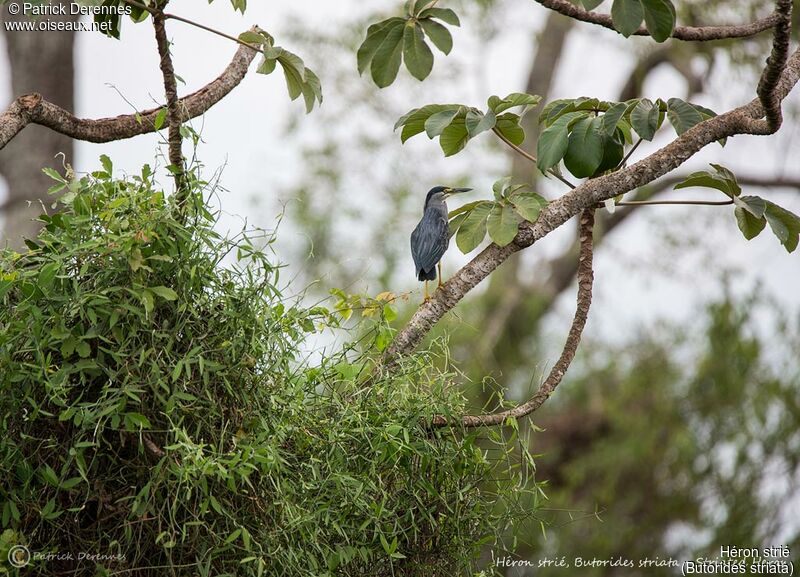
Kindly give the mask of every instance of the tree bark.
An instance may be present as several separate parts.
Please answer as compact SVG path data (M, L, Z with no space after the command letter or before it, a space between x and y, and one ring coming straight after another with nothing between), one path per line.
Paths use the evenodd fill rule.
M7 196L0 245L7 241L12 248L22 246L22 238L35 236L40 226L34 220L42 211L40 203L50 204L53 198L47 195L47 189L54 183L40 170L44 167L61 168L62 160L55 155L63 152L66 162L71 163L74 155L73 139L43 127L34 126L20 134L0 153L0 171L7 185ZM13 95L36 91L49 101L69 110L74 110L74 80L75 66L73 52L75 33L66 31L4 31L11 72L11 90ZM13 16L8 13L6 4L2 9L2 20L7 21L20 21L28 19L23 15ZM47 16L49 20L76 21L78 16L70 15L68 7L66 16ZM53 0L52 4L69 5L68 0Z

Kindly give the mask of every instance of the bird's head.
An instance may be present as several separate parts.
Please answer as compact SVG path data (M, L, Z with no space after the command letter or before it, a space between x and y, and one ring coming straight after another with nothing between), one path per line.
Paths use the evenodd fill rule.
M450 195L471 191L471 188L454 188L442 186L438 186L431 189L427 194L425 204L426 208L431 201L434 200L444 202Z

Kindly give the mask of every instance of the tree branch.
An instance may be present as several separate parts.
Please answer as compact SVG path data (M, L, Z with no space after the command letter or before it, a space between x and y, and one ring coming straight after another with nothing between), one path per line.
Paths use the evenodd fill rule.
M182 137L180 133L181 123L181 115L178 102L176 78L170 52L170 44L166 33L164 12L159 9L151 15L160 59L160 68L162 73L166 100L168 128L168 157L173 169L173 174L176 186L176 197L178 208L182 206L186 199L187 195L184 160L182 152Z
M45 100L39 93L24 94L14 100L5 111L0 114L0 150L4 147L23 129L29 124L38 124L78 140L99 143L121 140L156 131L154 122L161 108L153 108L140 113L100 119L80 119L58 106ZM222 99L242 81L251 62L258 52L250 47L239 47L231 62L219 77L198 91L179 99L178 106L182 123L201 115Z
M581 212L579 230L580 247L578 259L578 288L576 312L562 353L545 380L533 396L526 402L511 409L497 413L478 415L466 415L460 418L464 427L472 427L501 425L509 418L518 418L526 416L538 409L551 395L562 380L574 358L585 326L591 304L594 275L592 267L593 255L593 239L594 209L587 209ZM431 425L435 427L442 427L451 423L446 417L439 415L433 417Z
M780 18L776 24L771 53L768 58L757 88L757 93L765 112L766 118L766 128L770 134L778 130L782 122L781 101L775 93L788 57L791 27L792 0L777 0L776 13Z
M766 17L748 24L734 25L705 26L701 27L676 26L673 31L672 38L687 41L706 41L737 38L749 37L769 29L776 25L779 20L778 14L774 13ZM534 0L545 7L577 20L598 25L615 31L611 15L591 12L567 0ZM646 28L641 27L632 34L640 36L650 36Z
M747 104L699 123L648 157L618 171L586 181L546 206L535 223L523 222L513 242L503 248L492 243L460 270L437 291L430 300L420 306L404 328L398 333L384 356L384 361L390 368L400 356L414 349L435 324L473 288L514 253L531 245L551 232L582 211L615 196L636 189L672 171L710 143L739 134L764 134L753 127L753 121L764 117L764 108L758 98ZM780 102L800 80L800 48L789 58L773 93Z

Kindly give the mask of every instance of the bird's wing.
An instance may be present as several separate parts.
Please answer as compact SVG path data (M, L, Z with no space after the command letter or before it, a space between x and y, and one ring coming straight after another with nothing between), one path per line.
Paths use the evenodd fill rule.
M417 270L429 271L434 268L444 254L449 244L449 233L447 220L437 213L431 211L426 213L411 235L411 245L412 253Z

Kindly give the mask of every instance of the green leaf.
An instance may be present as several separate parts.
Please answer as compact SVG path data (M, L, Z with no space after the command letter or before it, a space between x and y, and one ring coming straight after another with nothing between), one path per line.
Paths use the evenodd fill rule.
M468 215L470 213L467 211L456 215L457 216L452 217L448 224L449 232L449 236L452 237L458 230L461 225Z
M460 226L456 235L456 243L459 249L462 253L467 254L476 248L483 240L486 234L486 223L494 203L483 201L469 212L467 217Z
M436 4L436 0L417 0L414 4L413 10L413 14L418 14L424 10Z
M453 109L447 109L433 114L425 121L424 126L427 136L432 139L437 136L441 135L445 128L461 113L460 107Z
M306 113L311 112L316 102L322 103L322 89L320 81L317 75L310 69L306 68L306 81L302 86L302 91L306 107Z
M414 77L421 81L425 79L431 72L434 58L432 53L425 41L422 27L416 23L411 21L404 27L403 56L407 68Z
M466 115L466 126L470 137L474 137L481 133L494 127L497 119L494 112L490 110L484 114L480 112L472 110L469 110Z
M445 8L429 8L418 14L419 19L431 18L435 18L454 26L460 26L460 21L457 15L453 10Z
M644 11L640 0L614 0L611 11L612 21L615 29L627 38L631 35L638 29L644 18Z
M277 65L277 58L267 58L265 55L262 60L257 69L257 73L267 75L271 74L275 69Z
M452 50L453 44L452 35L446 27L439 23L431 19L422 19L418 21L427 36L440 51L446 55Z
M294 100L302 94L302 86L305 81L305 66L301 58L294 54L283 49L280 55L277 59L283 68L288 90L291 100Z
M618 139L614 136L603 135L603 157L599 166L593 176L602 174L609 170L616 168L621 162L624 157L624 147L620 141L625 137L620 134Z
M167 111L166 107L160 109L156 116L154 120L154 130L160 130L164 126L165 118L166 120Z
M422 132L425 130L425 123L430 116L438 112L446 110L459 109L460 105L455 104L445 105L434 104L411 110L397 121L394 127L395 131L398 127L403 126L401 134L401 142L404 142L413 136Z
M404 30L405 26L401 25L392 25L390 29L376 50L371 63L371 73L373 80L378 87L383 88L390 85L397 77L402 59Z
M569 136L567 150L564 157L564 165L573 175L579 178L586 178L592 176L600 165L603 158L603 136L600 118L586 117L575 124Z
M368 28L366 38L357 51L357 63L359 74L363 74L371 62L378 48L384 40L389 31L395 26L402 26L406 20L398 17L394 17L372 25Z
M541 96L524 93L512 93L501 100L496 97L490 98L489 103L490 108L497 114L516 106L525 106L525 109L535 106L541 101ZM523 112L520 116L525 113Z
M636 105L631 112L630 119L632 127L642 139L649 141L652 140L658 127L659 113L659 108L652 103L649 99L643 98Z
M130 423L134 427L139 427L148 429L152 427L151 423L145 415L138 413L133 412L125 414L126 421Z
M443 130L439 139L440 145L446 157L454 155L464 148L469 139L469 135L463 118L457 118Z
M602 120L602 131L609 136L613 135L617 127L617 125L627 109L627 105L624 103L613 103L604 113L601 118Z
M89 343L85 341L81 341L76 344L75 350L81 358L88 358L91 354L91 347Z
M110 176L112 176L113 164L110 158L104 154L100 154L100 160L101 164L105 172Z
M242 33L238 37L238 39L243 42L260 46L265 40L263 36L257 32L253 31L247 31Z
M716 172L703 171L691 173L685 180L674 187L675 189L691 187L695 186L713 188L722 192L732 198L738 196L741 192L741 188L737 182L734 174L726 168L717 164L712 164Z
M675 9L670 0L641 0L641 4L643 8L645 24L653 39L657 42L663 42L670 37L674 28L676 19Z
M478 204L488 202L484 200L472 201L474 202L467 203L449 212L448 218L452 219L458 216L468 212L474 209Z
M487 230L489 235L493 242L499 246L506 246L513 240L517 233L519 224L522 220L521 216L515 211L513 206L509 204L496 203L491 210L487 219Z
M503 136L516 145L522 144L525 139L525 133L519 124L520 117L515 114L506 112L497 117L495 127Z
M769 201L765 201L766 205L766 209L764 215L773 232L790 254L797 248L800 235L800 217L793 213Z
M505 191L508 187L513 178L512 176L508 176L497 180L493 184L492 190L496 199L499 200L503 197Z
M756 218L761 219L764 215L767 205L765 200L757 196L735 196L733 199L735 205L750 213Z
M171 301L177 300L178 296L176 292L172 289L168 287L164 286L156 286L152 287L149 287L149 290L160 297L166 300Z
M59 263L53 262L45 264L41 267L37 281L37 285L43 292L47 293L52 285L58 271L60 267Z
M547 201L541 196L535 192L522 191L509 195L509 200L513 205L517 212L526 220L531 222L535 222L543 208L547 205Z
M668 107L667 115L670 122L678 135L681 135L695 125L704 120L702 114L691 104L677 98L670 98L667 103Z
M582 0L582 3L584 7L587 11L589 11L593 10L603 2L605 0Z
M568 134L570 123L582 117L586 117L586 112L576 112L578 111L565 114L561 116L541 133L537 145L537 166L543 172L556 165L564 156L568 147Z
M737 206L734 211L738 226L746 239L750 240L759 234L763 230L766 225L766 218L758 218L742 208Z

